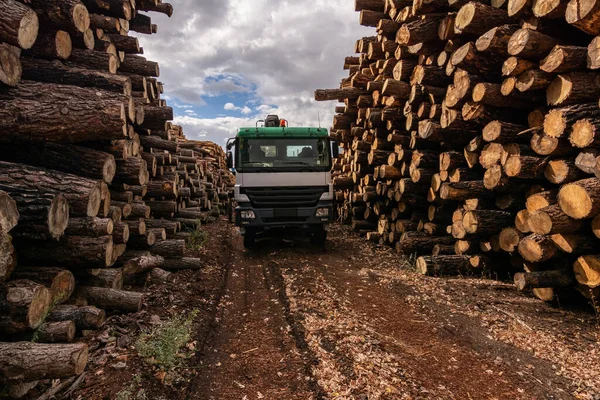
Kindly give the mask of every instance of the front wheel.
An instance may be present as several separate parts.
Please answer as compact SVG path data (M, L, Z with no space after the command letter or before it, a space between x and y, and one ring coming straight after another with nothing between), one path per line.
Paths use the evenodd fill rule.
M314 245L320 246L324 246L326 241L327 236L327 232L324 226L320 226L316 228L313 228L312 233L310 237L311 243Z
M244 237L244 246L247 250L248 249L252 248L255 244L256 240L256 231L250 229L246 229L246 230L243 237Z

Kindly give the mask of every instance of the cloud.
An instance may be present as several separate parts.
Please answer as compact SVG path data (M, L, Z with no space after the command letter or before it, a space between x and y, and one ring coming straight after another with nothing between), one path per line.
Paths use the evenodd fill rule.
M330 126L335 103L316 103L313 98L315 89L339 87L340 79L348 74L342 69L344 57L353 54L355 41L361 37L375 35L374 29L361 27L352 0L311 0L308 7L306 0L202 0L171 0L175 10L172 19L152 13L153 22L159 25L159 34L150 36L139 35L147 58L159 61L161 68L161 81L165 83L165 94L180 103L193 105L196 112L209 118L193 119L179 113L178 121L183 124L187 136L203 134L209 139L221 143L224 136L234 134L237 127L244 123L253 126L255 120L271 113L277 113L290 121L290 125L318 125L320 119L323 126ZM241 118L217 116L222 109L241 112ZM245 96L240 102L239 94Z

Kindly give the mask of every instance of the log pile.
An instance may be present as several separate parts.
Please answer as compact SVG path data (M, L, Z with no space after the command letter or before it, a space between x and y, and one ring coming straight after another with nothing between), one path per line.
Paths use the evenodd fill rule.
M224 150L212 143L187 140L181 127L172 123L173 111L160 96L163 91L158 63L145 59L138 40L128 32L151 34L157 30L146 10L172 15L172 6L159 0L117 1L85 0L0 0L0 342L0 384L58 378L80 373L87 363L87 346L71 343L79 331L95 329L103 324L106 312L136 312L143 305L144 293L123 290L124 284L140 282L145 275L167 280L168 272L153 269L201 268L203 260L185 257L187 232L223 214L233 179L226 167Z
M532 289L537 298L552 300L560 293L580 292L597 303L600 292L600 257L597 250L600 236L600 136L595 136L600 114L600 35L598 0L533 1L511 0L490 1L420 0L354 0L362 25L376 27L376 34L356 41L355 56L346 57L343 68L350 72L338 89L317 90L314 97L319 101L337 100L344 104L337 106L331 134L345 150L332 165L339 218L373 242L393 246L401 254L418 254L417 269L424 274L478 274L494 272L499 276L512 277L519 290Z

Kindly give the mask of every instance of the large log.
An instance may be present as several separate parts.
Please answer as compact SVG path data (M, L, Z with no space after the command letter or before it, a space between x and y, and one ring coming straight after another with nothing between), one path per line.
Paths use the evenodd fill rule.
M89 29L90 23L89 13L85 5L78 0L62 0L58 2L42 0L29 0L27 1L36 12L40 18L42 25L51 26L69 31L80 32L84 32Z
M593 288L600 286L600 256L596 255L585 255L580 257L574 262L573 267L575 274L576 280L583 285Z
M165 259L163 264L161 266L162 269L175 271L178 270L188 270L186 269L195 270L201 269L206 266L206 262L200 258L196 258L182 257L184 258L170 259Z
M75 322L77 329L83 330L90 329L97 329L101 327L105 320L105 311L92 306L60 305L53 308L47 317L47 320L55 322L64 321L71 321Z
M24 163L77 175L94 179L104 180L108 184L112 183L116 170L116 163L113 155L99 151L83 147L65 144L51 143L43 143L29 144L25 146L21 143L5 143L0 148L0 156L3 160L18 163Z
M186 242L183 240L165 240L155 243L150 249L151 252L157 255L167 258L179 258L183 257L185 252L186 246Z
M119 71L127 72L144 76L157 77L159 76L159 68L158 63L151 61L146 60L144 57L136 55L130 54L126 54L124 59L118 67Z
M36 193L41 196L48 194L55 195L62 194L69 201L69 210L66 214L62 209L60 216L87 216L94 217L99 213L102 197L102 186L100 182L77 176L51 170L33 167L27 165L4 162L0 162L0 190L4 190L8 193L23 193L24 198L27 193ZM58 220L61 224L66 222L62 220Z
M110 266L114 263L113 254L113 246L112 236L107 236L95 238L71 236L62 238L59 242L29 241L16 241L19 258L24 264L37 265L47 265L50 263L57 265L69 265L70 268L102 268Z
M0 42L4 42L24 49L28 49L32 47L38 35L39 23L37 14L30 8L25 5L14 0L5 0L0 3Z
M73 274L69 271L64 269L51 267L26 267L20 266L13 274L13 278L29 280L43 285L50 289L51 295L51 303L53 306L65 302L71 295L75 288L75 280Z
M597 178L588 178L565 185L560 190L558 196L558 203L563 212L572 218L577 219L591 218L600 213L600 180Z
M73 321L69 320L67 321L44 323L36 333L35 336L36 342L41 343L68 343L74 341L76 330L76 325Z
M541 234L545 235L550 234L575 232L581 229L583 225L583 221L571 218L563 212L558 204L555 204L529 213L528 225L533 233Z
M107 52L94 51L87 49L83 50L83 49L74 48L71 53L70 59L64 63L70 67L81 68L113 74L116 74L119 66L119 59L114 55Z
M117 265L121 267L124 276L131 276L159 267L163 268L163 264L165 260L162 256L156 255L146 251L136 251L128 250L121 258L117 264Z
M83 141L121 139L127 135L125 107L122 100L107 96L110 92L106 93L96 90L65 85L54 85L28 81L21 83L18 87L0 92L0 141L20 140L37 141L62 141L79 142ZM86 120L86 125L80 122Z
M485 33L491 29L498 26L510 23L511 19L504 10L500 9L478 2L473 2L468 3L461 7L456 17L454 29L456 34L471 34L479 36Z
M596 99L600 96L600 76L593 72L573 72L557 76L547 88L547 104L554 106L563 106L582 103Z
M16 266L16 253L14 248L12 244L12 240L11 236L5 233L0 233L0 283L6 281L10 276Z
M522 291L531 288L547 288L566 287L571 286L574 282L572 274L562 270L550 270L546 271L541 271L518 273L514 275L514 283L518 290Z
M60 30L44 29L39 34L34 46L30 49L24 52L24 59L31 59L34 57L41 59L47 59L51 60L56 59L67 60L71 55L73 47L71 37L68 32Z
M586 47L561 45L556 45L546 57L540 61L540 70L550 73L564 73L582 69L586 67L586 61L587 51Z
M88 361L88 345L83 343L73 344L41 344L26 342L0 343L0 382L5 383L10 382L65 378L76 375L81 375Z
M100 287L91 287L81 286L77 288L77 295L87 300L89 304L99 307L103 309L116 310L127 312L137 312L141 309L144 295L140 293Z
M565 17L566 21L581 30L591 35L600 35L600 3L596 0L570 0L566 8Z
M522 257L526 260L532 262L544 262L554 257L557 252L557 249L553 242L546 236L537 234L533 234L526 237L519 243L518 250Z
M42 285L28 280L14 280L0 286L0 332L11 334L18 333L37 328L43 321L51 306L52 295L49 289Z
M421 256L416 261L416 269L418 273L430 276L441 276L464 275L471 274L476 270L470 262L470 257L465 255L443 255L441 256Z
M19 218L19 214L16 202L10 197L7 193L0 190L0 234L6 234L17 225Z
M21 50L17 47L9 45L4 43L0 43L0 83L9 86L16 86L21 79L22 73L22 67L20 59Z
M102 287L114 289L122 289L124 280L123 271L119 268L102 268L100 269L94 269L86 270L84 274L80 276L80 280L84 285Z
M508 51L510 55L533 60L540 60L548 54L557 43L556 39L552 37L531 29L524 28L515 32L512 36L508 44Z
M105 72L65 65L65 64L58 60L45 60L37 58L24 57L21 61L23 72L23 79L34 81L51 83L75 85L81 87L88 87L97 88L129 95L132 93L132 83L130 78Z

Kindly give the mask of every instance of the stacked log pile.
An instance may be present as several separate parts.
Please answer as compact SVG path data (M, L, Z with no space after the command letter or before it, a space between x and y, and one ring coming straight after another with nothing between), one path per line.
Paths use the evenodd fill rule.
M316 90L316 101L338 100L345 104L337 106L331 133L345 150L333 164L339 218L374 242L394 246L399 253L418 254L417 269L424 274L469 274L490 271L513 277L519 290L532 289L537 297L551 301L558 292L576 289L592 300L600 294L600 258L597 254L600 220L600 168L598 127L600 87L600 33L598 0L545 1L363 0L354 1L362 25L376 27L376 35L356 41L356 55L345 58L344 68L350 72L338 89Z
M173 111L160 96L163 91L157 63L145 59L137 38L128 34L132 31L150 35L158 30L144 10L172 15L172 5L157 0L119 1L87 0L0 0L0 342L0 364L0 384L64 377L80 373L88 360L85 344L71 344L78 332L97 328L104 323L106 312L137 312L143 304L143 293L123 290L124 283L135 283L147 274L157 278L167 276L157 269L201 268L201 259L185 258L187 232L223 213L232 181L222 149L211 143L186 140L181 127L172 124ZM35 338L36 343L23 343Z

